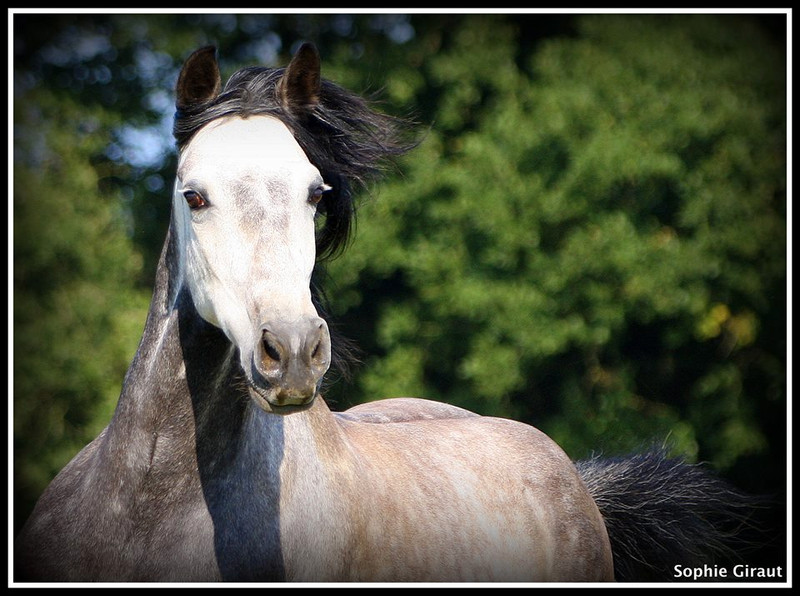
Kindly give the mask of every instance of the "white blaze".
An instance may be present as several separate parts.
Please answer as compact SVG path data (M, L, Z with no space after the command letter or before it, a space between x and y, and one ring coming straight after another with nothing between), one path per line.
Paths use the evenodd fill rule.
M324 182L285 125L273 117L254 116L247 119L232 117L214 121L199 131L180 155L173 201L184 277L199 314L209 322L221 328L241 352L243 362L252 352L255 337L266 317L292 321L317 314L311 301L310 281L315 259L314 217L316 208L309 200L310 193ZM183 195L188 189L201 193L208 205L191 211Z

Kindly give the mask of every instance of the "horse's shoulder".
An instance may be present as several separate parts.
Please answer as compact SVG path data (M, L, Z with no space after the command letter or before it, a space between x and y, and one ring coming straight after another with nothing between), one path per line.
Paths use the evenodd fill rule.
M86 500L86 494L91 490L92 478L91 471L94 464L94 456L101 441L102 434L82 449L56 476L43 492L16 541L15 558L15 572L22 578L49 578L43 581L59 581L69 577L73 571L70 567L76 565L81 556L79 545L91 534L90 527L97 512ZM53 536L65 537L64 541L52 540Z
M335 415L346 420L370 423L380 423L409 422L423 420L454 419L480 417L476 414L463 408L440 402L417 398L394 398L370 402L358 405Z

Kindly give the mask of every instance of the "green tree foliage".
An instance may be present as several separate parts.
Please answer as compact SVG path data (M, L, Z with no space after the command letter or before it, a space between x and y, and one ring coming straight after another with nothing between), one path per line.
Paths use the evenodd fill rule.
M354 15L18 15L15 24L14 343L15 492L24 511L60 467L108 421L141 330L166 223L175 159L171 144L172 87L181 61L191 50L212 42L219 46L223 76L246 64L284 65L297 41L308 38L321 46L324 76L363 94L382 89L383 109L401 115L412 111L422 124L421 145L364 198L352 247L328 267L326 287L335 326L361 346L363 362L350 382L333 383L327 395L334 409L388 396L413 395L448 401L487 414L522 419L546 431L576 459L598 450L613 453L663 439L691 458L710 460L727 474L752 486L775 490L785 472L786 334L786 67L783 22L746 16Z
M463 21L448 40L427 56L414 76L401 80L418 97L438 88L430 131L419 149L404 162L403 175L380 189L377 200L362 207L356 243L330 274L347 321L376 330L357 384L358 400L412 394L450 401L488 414L521 417L547 431L575 457L600 449L615 452L667 437L679 452L709 460L726 470L743 456L768 453L769 431L757 412L785 405L785 61L780 49L751 20L734 17L637 17L597 16L579 19L575 36L547 39L531 54L519 55L521 30L509 19Z
M143 327L149 293L134 286L141 270L141 259L128 239L119 196L98 191L103 164L91 162L106 142L104 116L46 90L34 90L17 99L15 118L14 212L13 339L15 470L17 505L25 510L61 467L102 430L114 409L123 377Z

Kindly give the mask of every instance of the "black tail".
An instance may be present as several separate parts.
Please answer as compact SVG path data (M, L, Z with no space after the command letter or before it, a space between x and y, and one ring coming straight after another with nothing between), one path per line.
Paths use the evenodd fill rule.
M594 458L576 463L581 475L604 518L611 543L617 581L674 581L683 579L675 569L692 569L705 565L723 565L738 559L738 555L749 543L745 536L750 529L750 520L757 501L739 492L700 466L689 464L679 458L669 459L663 450L658 449L622 458Z

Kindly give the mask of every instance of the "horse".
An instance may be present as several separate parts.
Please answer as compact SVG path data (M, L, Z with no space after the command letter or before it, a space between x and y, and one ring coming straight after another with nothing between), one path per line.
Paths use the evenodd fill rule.
M403 138L401 121L376 111L365 99L321 77L320 56L314 44L304 43L285 68L248 67L235 73L223 87L215 47L204 47L188 56L177 79L174 129L178 158L170 220L141 341L123 382L118 404L107 427L75 456L45 490L15 542L15 580L45 582L278 582L599 582L668 577L676 561L695 565L727 547L719 520L738 519L739 494L707 471L657 449L619 459L594 458L577 464L546 434L522 422L483 416L452 405L411 397L378 400L335 413L321 396L323 378L338 355L312 279L319 262L341 251L351 229L355 188L380 173L382 163L414 146Z

